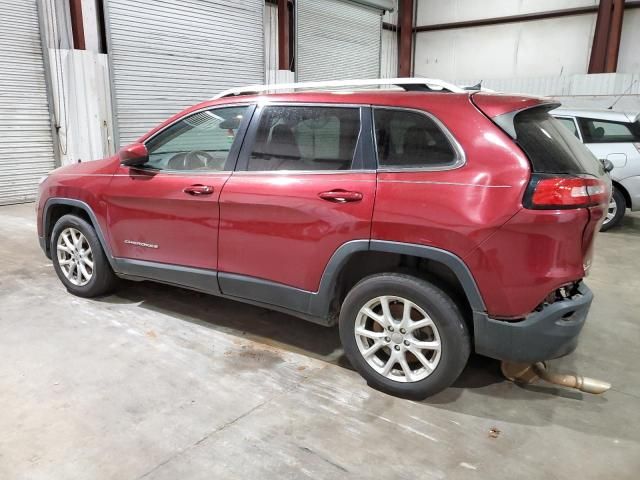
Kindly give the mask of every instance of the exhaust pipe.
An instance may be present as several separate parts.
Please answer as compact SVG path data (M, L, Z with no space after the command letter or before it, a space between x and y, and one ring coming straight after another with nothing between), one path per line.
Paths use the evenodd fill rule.
M594 394L601 394L607 391L611 388L611 384L603 381L587 377L569 374L563 374L550 372L544 362L539 362L529 365L503 361L501 364L501 369L504 376L508 379L516 383L525 384L531 384L541 379L552 384L574 389L587 393Z

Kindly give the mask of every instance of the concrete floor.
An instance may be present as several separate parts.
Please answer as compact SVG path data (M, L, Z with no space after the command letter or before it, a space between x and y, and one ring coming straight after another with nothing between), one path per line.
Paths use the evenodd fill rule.
M417 403L386 396L367 387L341 356L337 332L269 311L179 289L148 283L124 283L116 296L87 301L67 294L37 244L33 205L0 207L0 479L202 479L403 478L494 479L534 478L555 479L638 479L640 466L640 354L640 215L628 216L623 227L599 237L596 260L589 282L596 298L577 353L551 364L554 368L580 372L613 382L613 390L600 397L543 386L519 387L500 378L497 362L475 357L455 386L427 401ZM500 430L496 437L489 435L490 429Z

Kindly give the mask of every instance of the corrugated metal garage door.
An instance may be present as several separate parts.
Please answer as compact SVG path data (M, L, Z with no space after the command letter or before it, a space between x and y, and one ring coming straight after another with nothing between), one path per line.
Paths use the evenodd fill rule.
M380 76L380 62L382 19L382 10L346 0L297 0L296 5L296 75L298 81L313 81L337 79L376 78Z
M188 106L209 98L216 93L228 88L264 82L263 0L224 1L220 0L178 0L174 1L150 0L105 0L116 116L114 121L121 146L131 142L169 116Z
M51 128L36 0L0 0L0 205L30 201L35 198L39 179L54 168L54 157Z

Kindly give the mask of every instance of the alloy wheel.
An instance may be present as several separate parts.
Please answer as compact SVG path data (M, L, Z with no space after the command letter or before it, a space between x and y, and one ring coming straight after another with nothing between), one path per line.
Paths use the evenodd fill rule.
M94 271L94 263L92 250L85 236L78 230L72 227L68 227L61 232L58 238L56 249L58 264L63 274L73 285L80 286L86 285L92 278Z
M610 200L608 207L607 213L605 219L603 223L606 224L613 220L615 217L617 213L617 204L613 197Z
M416 382L428 377L436 368L440 360L442 347L439 332L431 317L419 306L407 299L396 296L379 296L367 302L359 311L355 322L354 331L357 345L361 355L374 370L388 379L400 382Z

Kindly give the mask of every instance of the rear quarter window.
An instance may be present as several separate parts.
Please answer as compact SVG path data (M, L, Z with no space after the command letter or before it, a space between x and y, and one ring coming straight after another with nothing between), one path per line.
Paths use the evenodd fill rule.
M461 163L462 158L440 126L428 114L409 110L374 107L374 115L375 133L378 164L381 168L437 169L450 168Z
M574 134L548 113L550 106L542 106L523 111L515 115L513 122L515 134L515 140L531 161L533 172L538 173L563 174L588 174L599 176L604 173L601 164L591 152L578 140Z

